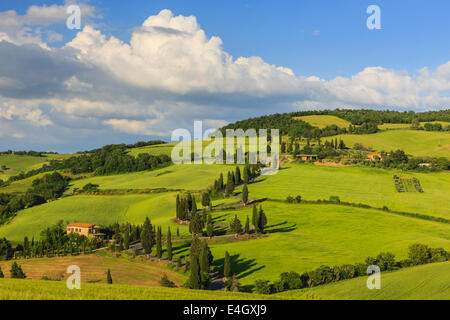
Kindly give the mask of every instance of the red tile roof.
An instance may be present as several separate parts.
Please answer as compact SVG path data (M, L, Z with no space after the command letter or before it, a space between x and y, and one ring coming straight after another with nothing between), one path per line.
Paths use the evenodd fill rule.
M74 227L87 228L91 228L95 225L92 224L84 223L70 223L72 224L68 224L67 227Z

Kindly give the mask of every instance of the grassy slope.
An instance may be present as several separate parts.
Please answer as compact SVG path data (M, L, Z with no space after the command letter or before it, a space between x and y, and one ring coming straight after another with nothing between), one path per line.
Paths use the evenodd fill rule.
M18 262L29 279L40 280L44 275L54 280L65 280L69 276L66 272L68 266L73 265L79 266L81 271L81 278L82 282L97 283L106 283L106 271L110 268L114 284L123 284L141 286L159 286L159 281L165 273L170 280L174 281L177 286L181 286L186 280L187 276L177 272L170 270L165 262L151 261L153 260L144 261L138 258L134 259L126 257L114 257L101 251L91 255L69 256L65 257L19 260ZM5 274L5 277L10 278L9 272L12 262L0 262L0 266Z
M448 205L448 192L442 192L450 189L450 176L447 172L431 173L408 173L364 167L346 167L342 168L292 164L283 168L276 175L259 178L257 183L249 185L249 191L252 198L260 198L269 197L273 199L285 200L289 194L295 197L298 193L306 200L327 199L331 196L339 196L342 201L363 203L378 207L387 206L391 209L401 211L416 212L450 219L450 209ZM418 177L425 193L398 193L395 189L393 178L394 173L403 176L413 176Z
M149 188L164 188L198 190L205 189L208 185L212 185L215 179L219 178L220 173L224 173L225 181L227 172L235 169L235 166L217 165L193 165L176 165L152 171L147 171L120 175L96 177L75 181L72 186L76 188L81 187L88 183L94 183L99 185L101 189L127 189L132 188L136 189Z
M292 271L301 272L311 270L323 264L331 266L339 264L362 262L367 256L389 251L396 254L397 259L406 258L408 247L411 243L424 243L434 247L442 247L450 250L450 225L399 216L379 211L353 208L335 205L322 205L290 204L275 202L267 202L262 205L269 220L268 229L268 236L260 239L223 244L212 245L212 252L218 265L222 264L225 251L229 251L234 260L233 271L237 272L240 282L245 285L252 285L256 279L265 279L276 280L281 272ZM251 218L251 208L236 212L232 211L214 214L220 223L229 222L235 213L239 218L244 224L247 215Z
M0 279L0 299L3 300L175 300L253 300L276 299L287 299L273 296L215 291L193 290L177 288L149 287L120 285L92 284L87 283L82 285L80 290L68 290L65 282L30 280Z
M155 223L165 228L171 224L176 229L176 225L169 220L174 217L175 203L175 193L159 193L151 195L98 196L80 196L68 197L52 202L21 211L9 224L0 227L0 236L5 237L11 240L23 240L24 235L39 237L40 232L47 227L54 224L60 220L72 222L78 222L93 223L101 225L108 225L117 222L127 222L142 224L147 215ZM180 232L187 233L187 227L180 225Z
M56 154L50 154L43 157L24 156L18 155L0 155L0 166L5 165L9 169L1 173L0 171L0 179L6 180L8 177L19 174L21 172L26 172L30 170L40 168L44 164L52 160L68 157L72 155Z
M348 127L351 123L345 120L335 116L325 115L310 115L312 116L307 116L295 117L295 119L303 120L303 121L307 122L313 126L319 127L320 128L324 128L329 125L336 125L341 128L348 128Z
M440 299L449 300L450 298L450 262L436 263L398 270L394 272L381 274L381 290L369 290L366 285L367 277L363 277L334 283L309 289L289 291L274 295L279 298L283 298L330 299L341 299L345 300L350 299L372 300L397 299Z
M387 123L377 126L382 130L401 129L409 129L411 126L411 124L407 123L406 124L402 123ZM445 127L445 126L450 124L450 122L438 121L433 121L429 122L420 122L420 125L423 126L427 123L439 123L443 126Z
M389 130L374 134L360 135L340 135L322 139L324 140L337 138L343 140L347 146L352 147L356 143L361 143L367 147L371 147L378 151L384 150L388 152L392 150L401 149L407 153L416 156L450 157L450 134L445 132L432 132L409 130Z

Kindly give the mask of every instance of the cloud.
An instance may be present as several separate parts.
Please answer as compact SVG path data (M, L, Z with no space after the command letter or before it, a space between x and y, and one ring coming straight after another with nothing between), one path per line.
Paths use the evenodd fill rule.
M0 130L0 145L6 143L1 138L12 133L32 142L37 136L53 143L88 146L146 137L167 136L176 128L191 128L194 120L204 120L205 128L222 126L228 122L269 113L294 111L303 108L340 108L376 107L420 110L444 108L450 106L450 61L432 70L424 68L412 74L401 70L387 69L380 66L368 67L351 77L337 77L328 81L315 76L308 77L297 75L288 67L269 64L260 57L234 57L222 49L222 39L214 36L208 37L194 16L177 16L167 9L146 19L142 25L134 29L129 42L124 42L113 36L107 36L93 26L87 25L69 42L61 48L53 48L39 38L37 42L20 40L19 33L31 26L52 24L63 19L60 6L29 8L23 17L12 11L0 13L0 38L6 33L5 41L0 41L0 125L8 130ZM59 39L57 35L52 35L54 41ZM3 33L3 27L11 31Z
M80 7L82 19L87 22L92 18L97 17L94 7L84 3L76 2L72 0L66 0L64 5L58 5L54 4L49 6L45 5L41 6L34 5L29 7L24 15L19 15L16 11L12 10L0 12L0 41L4 40L16 44L36 44L47 49L47 43L42 40L43 33L46 35L46 39L49 43L62 40L62 35L51 30L43 31L48 26L60 23L64 23L69 16L66 11L68 6L72 4L76 4Z

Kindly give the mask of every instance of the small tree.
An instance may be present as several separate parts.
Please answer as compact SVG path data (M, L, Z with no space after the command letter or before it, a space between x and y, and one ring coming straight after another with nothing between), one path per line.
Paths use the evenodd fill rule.
M0 278L4 278L4 275L0 266Z
M237 217L237 215L235 215L235 217L230 224L230 230L237 235L242 232L242 225L240 221Z
M168 228L167 239L167 256L169 261L172 261L173 257L172 247L171 232L170 227Z
M251 233L250 232L250 223L249 218L247 215L246 222L244 229L244 232L247 234Z
M231 274L231 263L230 256L228 252L228 251L225 252L224 267L224 276L227 278L229 278Z
M156 254L159 259L161 259L162 255L162 236L161 227L158 227L157 231L156 244Z
M166 274L165 273L159 282L162 287L176 287L175 283L173 281L169 280Z
M24 279L26 278L26 274L25 274L20 266L15 262L12 265L10 272L11 276L11 278L16 279Z
M152 251L153 243L153 231L151 223L148 217L146 217L143 227L141 235L141 241L145 254L149 255Z
M248 189L247 184L244 184L242 194L242 200L244 204L247 204L248 200Z
M112 284L113 282L110 269L108 269L107 272L107 284Z

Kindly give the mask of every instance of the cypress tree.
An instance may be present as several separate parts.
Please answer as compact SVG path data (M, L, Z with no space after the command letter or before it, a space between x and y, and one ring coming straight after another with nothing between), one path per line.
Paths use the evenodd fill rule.
M248 234L250 233L250 223L249 218L247 215L246 222L244 230L245 233Z
M21 267L15 262L13 262L10 272L11 276L11 278L16 279L25 279L26 277L26 276Z
M256 205L253 206L252 219L252 224L254 227L256 231L257 228L257 210Z
M231 274L231 264L230 257L228 251L225 252L224 267L224 276L227 278L229 278Z
M267 218L264 211L263 212L262 206L260 206L258 222L259 231L263 233L264 233L264 229L267 224Z
M247 164L244 168L243 173L243 181L246 185L248 183L249 179L249 173L248 171L249 169Z
M151 254L153 245L153 231L151 223L148 217L146 217L141 235L141 241L145 254Z
M201 279L200 268L198 258L199 257L195 256L191 258L190 269L190 277L189 281L191 290L192 289L201 289Z
M240 184L241 182L241 174L239 166L236 166L235 175L235 184Z
M168 228L167 239L167 256L169 261L172 261L173 257L172 247L171 232L170 227Z
M197 212L197 207L195 199L195 197L193 198L192 207L191 214L193 214Z
M192 208L193 202L192 196L189 192L187 196L188 211L191 212L192 212Z
M110 269L108 269L107 272L107 284L112 284L113 282Z
M237 235L238 234L242 231L242 226L240 221L237 217L237 215L235 215L235 217L230 224L230 230Z
M177 237L180 237L180 234L179 227L177 227L177 234L176 232Z
M210 260L209 262L210 251L206 241L204 240L202 243L202 247L199 259L200 265L200 271L205 273L209 273L210 269Z
M180 196L181 195L177 194L176 201L176 216L179 220L180 218Z
M4 278L4 275L0 266L0 278Z
M248 200L248 189L247 184L244 184L242 194L242 200L244 204L247 204Z
M226 193L227 195L231 195L234 189L234 184L232 176L229 171L228 175L226 187Z
M156 254L159 259L161 259L162 255L162 235L161 228L160 225L157 229L156 244Z
M218 184L219 183L220 190L223 191L224 189L224 180L223 175L221 172L220 176Z

